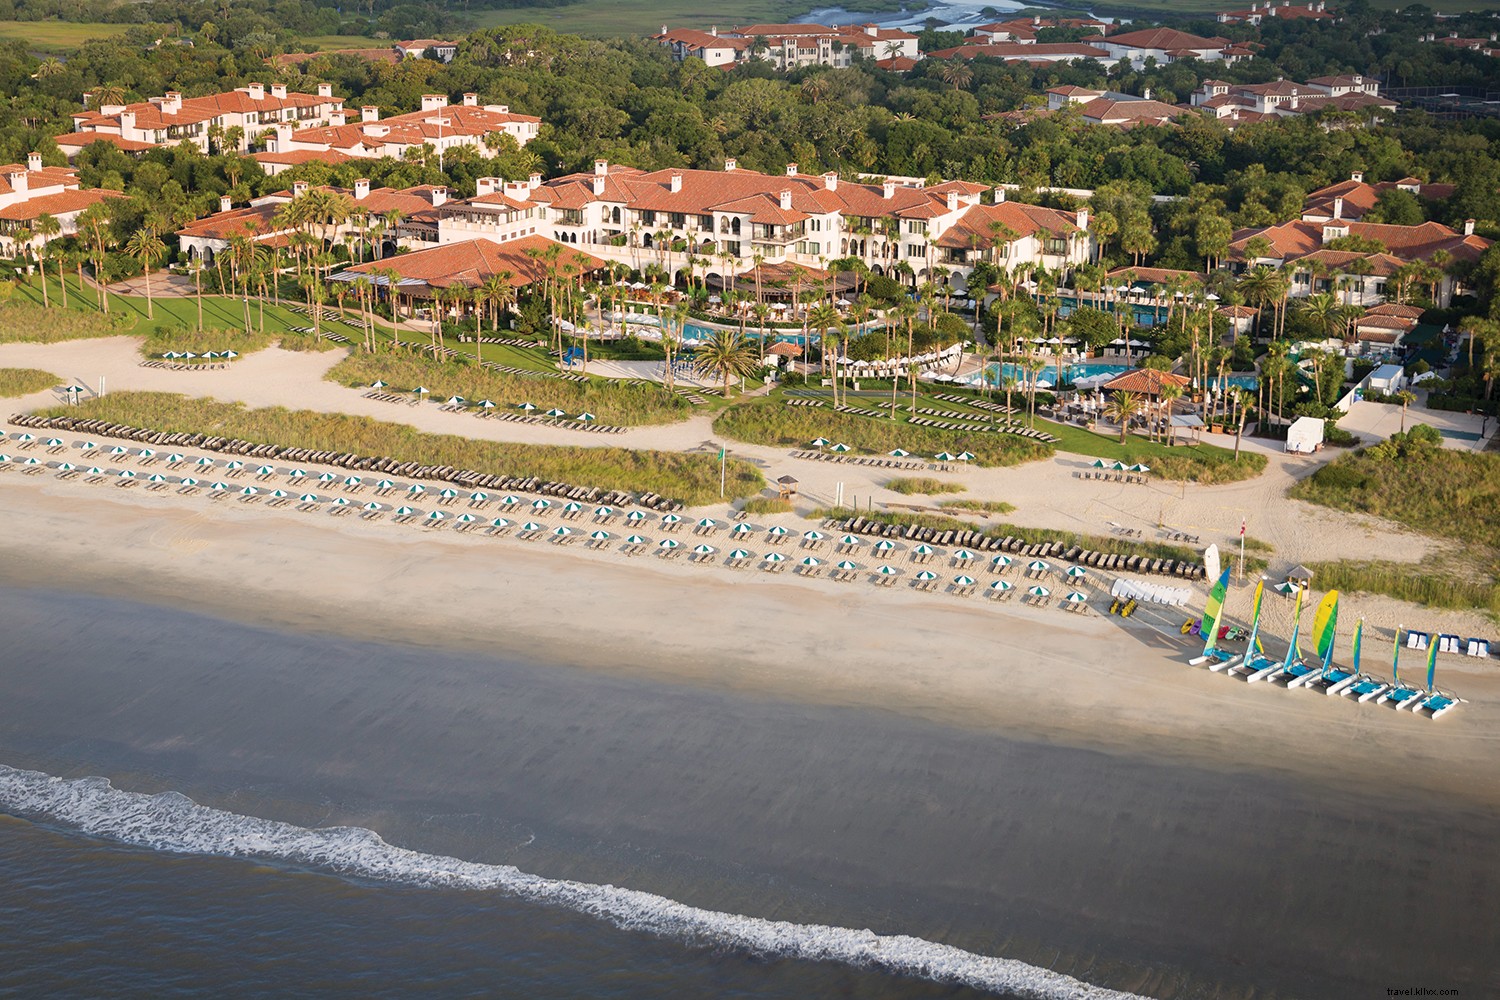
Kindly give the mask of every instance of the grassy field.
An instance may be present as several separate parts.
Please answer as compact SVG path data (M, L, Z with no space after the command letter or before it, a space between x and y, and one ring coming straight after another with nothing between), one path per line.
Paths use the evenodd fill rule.
M147 336L165 331L197 327L197 298L155 298L153 305L153 316L148 318L145 297L109 295L110 312L106 318L99 311L96 294L92 287L85 287L80 295L75 277L68 281L68 307L64 310L58 279L52 276L48 281L49 309L41 310L42 296L40 280L34 278L26 285L17 285L12 302L4 308L17 308L25 304L37 307L33 312L39 328L11 329L12 324L0 324L0 340L46 341L115 334ZM205 328L243 329L243 308L240 298L204 295L203 312ZM265 328L267 335L288 333L294 327L312 325L309 318L268 302L264 308ZM112 331L77 334L73 337L57 335L43 335L39 331L75 325L113 323ZM259 327L260 313L256 299L250 302L252 323Z
M62 384L62 379L52 373L37 369L15 368L0 368L0 398L15 398L44 390Z
M476 440L450 435L424 434L409 426L348 415L272 408L249 409L239 404L167 393L115 392L80 405L48 410L47 414L102 419L169 432L206 433L279 446L338 451L515 476L533 476L548 480L608 489L649 491L697 505L719 501L720 466L716 456L604 447L540 446ZM760 472L745 462L731 459L727 464L726 500L757 493L766 485Z
M0 21L0 39L24 41L30 50L51 53L69 52L90 39L115 37L124 33L131 26L124 24L90 22L34 21Z
M392 39L378 39L366 36L326 35L300 36L296 43L299 51L320 51L346 49L364 49L387 48L392 45Z
M521 23L539 24L561 31L596 37L624 35L646 35L658 33L664 23L672 28L694 28L706 30L715 25L727 30L730 26L757 23L781 23L790 21L812 9L814 5L783 0L744 0L737 2L722 0L664 0L644 5L635 0L581 0L566 6L554 8L525 8L473 11L473 18L480 28Z
M1500 585L1493 581L1461 579L1446 569L1419 564L1372 561L1368 562L1317 562L1309 564L1319 589L1381 594L1429 607L1462 610L1479 610L1500 621Z

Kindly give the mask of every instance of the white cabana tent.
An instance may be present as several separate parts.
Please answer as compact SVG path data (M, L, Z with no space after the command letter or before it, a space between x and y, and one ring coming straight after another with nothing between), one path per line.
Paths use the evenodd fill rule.
M1289 426L1285 448L1286 453L1311 454L1321 449L1324 439L1325 420L1321 418L1305 417L1298 418Z

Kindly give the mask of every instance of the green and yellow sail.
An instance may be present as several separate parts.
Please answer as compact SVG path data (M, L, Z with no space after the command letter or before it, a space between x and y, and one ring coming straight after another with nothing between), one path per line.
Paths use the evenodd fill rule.
M1206 657L1214 651L1231 572L1231 568L1225 568L1210 592L1200 628L1201 633L1205 641L1203 653Z
M1328 670L1332 659L1335 641L1339 600L1339 593L1335 590L1327 593L1318 606L1314 619L1314 631L1315 647L1324 672Z

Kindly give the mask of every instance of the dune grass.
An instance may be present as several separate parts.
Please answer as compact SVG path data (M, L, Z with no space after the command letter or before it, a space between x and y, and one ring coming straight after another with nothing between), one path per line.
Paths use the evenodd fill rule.
M167 352L183 353L187 352L201 356L210 352L218 354L231 350L243 356L256 352L268 347L278 339L277 335L269 331L261 333L257 330L247 332L242 329L206 328L202 331L185 327L155 329L145 337L140 352L148 358L159 358Z
M45 415L100 419L168 432L205 433L279 446L350 452L366 456L457 467L484 473L534 477L582 486L652 492L693 505L719 502L720 466L716 456L605 447L538 446L468 439L457 436L424 434L411 427L357 416L280 408L249 409L240 404L167 393L119 392L75 406L48 409ZM730 458L726 467L726 499L755 494L766 486L762 474L748 463Z
M949 509L994 514L1004 514L1013 512L1016 508L1012 504L1002 501L989 501L965 499L941 501L938 505L941 509Z
M603 380L573 382L555 378L517 376L485 369L467 359L434 360L410 355L354 353L329 370L328 379L350 387L367 387L379 379L397 392L426 387L436 399L457 395L474 402L487 398L502 407L513 407L528 401L541 413L557 407L573 417L582 412L592 413L600 423L627 426L668 423L687 418L692 408L686 400L656 384L630 385L624 382Z
M86 312L61 308L46 309L19 296L13 301L0 305L0 342L54 343L82 339L116 336L128 333L128 320L123 317L110 317L97 312Z
M1500 621L1500 583L1493 579L1483 580L1464 579L1446 571L1419 564L1378 561L1357 562L1341 561L1308 563L1319 589L1380 594L1432 608L1481 611Z
M899 477L888 480L884 485L888 490L904 495L934 495L965 492L968 488L962 484L941 480L931 477Z
M884 455L898 447L914 455L929 456L945 451L952 453L970 452L975 455L975 463L982 466L1008 466L1051 456L1052 447L1031 439L988 432L958 432L833 411L825 407L790 407L774 396L736 405L723 411L714 421L714 432L742 441L771 446L808 448L812 440L823 437L848 445L857 453Z
M38 369L20 368L0 368L0 398L15 398L44 390L61 384L63 380L52 373Z
M742 508L747 514L756 515L767 515L785 513L790 513L794 510L790 501L776 497L755 497L746 501Z

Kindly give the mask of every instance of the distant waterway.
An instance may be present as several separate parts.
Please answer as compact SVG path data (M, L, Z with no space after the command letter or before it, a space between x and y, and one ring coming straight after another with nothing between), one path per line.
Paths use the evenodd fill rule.
M838 6L822 7L810 11L803 20L813 23L832 25L872 23L884 27L921 29L929 19L954 28L972 26L1007 19L1017 11L1038 6L1009 0L937 0L924 8L904 11L875 13L850 11ZM984 11L998 12L993 14Z

